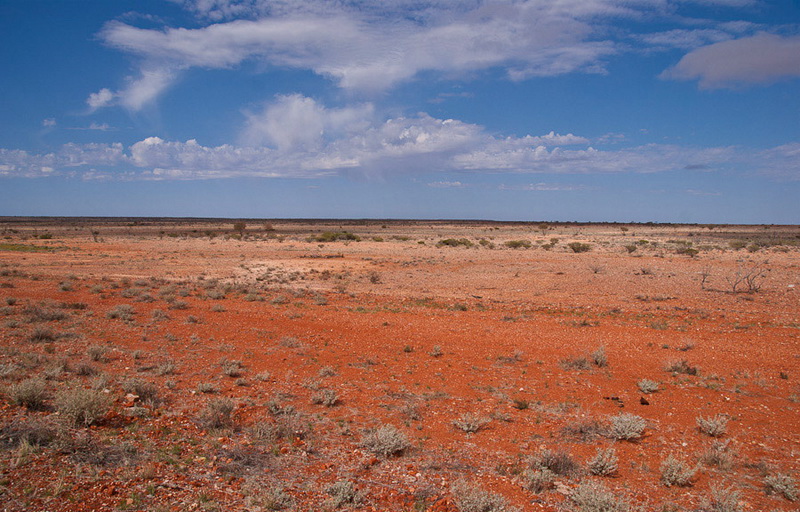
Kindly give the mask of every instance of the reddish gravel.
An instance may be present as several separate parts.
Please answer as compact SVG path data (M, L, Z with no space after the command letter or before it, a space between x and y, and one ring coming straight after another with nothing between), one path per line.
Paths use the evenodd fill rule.
M326 488L338 481L350 481L359 494L355 510L459 510L451 487L457 480L497 493L522 510L561 511L581 482L597 481L631 504L650 510L699 510L709 498L712 485L740 492L739 510L795 510L798 503L766 490L765 476L783 474L800 479L800 229L791 227L359 222L249 222L243 238L233 231L231 222L4 219L0 229L0 390L5 398L0 406L0 497L4 510L271 510L283 503L301 511L335 507ZM566 451L581 469L556 478L551 488L535 494L524 486L525 469L542 449ZM90 427L68 423L56 397L76 386L96 390L111 402ZM368 430L393 424L410 442L403 452L384 458L362 444ZM616 442L605 435L610 418L622 412L643 417L647 425L640 439ZM663 485L661 463L672 454L697 469L689 487ZM616 449L619 469L610 477L591 476L586 465L600 447ZM36 411L13 402L30 377L44 379L44 401ZM234 408L228 424L213 428L203 415L210 401L229 398ZM727 431L716 440L698 431L698 416L727 418ZM731 280L748 271L758 272L756 293L732 293ZM711 466L702 456L714 442L724 443L730 467ZM309 242L324 231L356 233L361 241ZM468 413L486 423L470 434L455 426ZM154 385L156 401L133 391L133 380ZM664 367L684 359L696 374L668 372ZM658 383L658 392L644 395L636 385L644 378ZM436 246L440 240L468 238L473 247ZM23 434L50 431L49 439L22 443ZM591 244L588 253L573 253L567 246L572 240ZM504 242L530 240L531 248L511 249ZM608 365L594 365L593 356L602 347ZM320 403L324 390L337 399L331 407ZM129 319L111 318L128 306L134 310ZM61 312L62 319L45 320L43 313ZM677 254L689 247L700 250L696 256ZM740 240L752 247L734 250Z

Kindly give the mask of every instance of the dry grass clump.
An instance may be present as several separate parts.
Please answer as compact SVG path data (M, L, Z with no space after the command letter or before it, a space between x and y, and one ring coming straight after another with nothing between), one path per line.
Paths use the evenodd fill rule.
M651 394L656 392L659 390L659 386L658 382L647 379L641 379L637 384L638 389L645 394Z
M696 420L699 431L711 437L722 437L726 432L729 419L726 415L720 414L716 414L715 416L709 417L698 416Z
M668 487L672 486L685 487L691 485L691 481L697 470L689 467L685 462L678 459L671 454L662 462L660 467L661 475L661 481Z
M348 480L339 480L326 488L326 493L331 497L326 502L327 505L333 508L339 508L345 505L357 506L362 500L362 493L358 491L353 483Z
M698 373L698 367L692 366L684 359L684 360L673 361L666 364L665 367L665 371L670 372L674 374L697 375Z
M153 407L159 404L160 401L158 388L156 384L138 379L131 379L123 382L122 387L124 391L137 396L140 401Z
M378 456L387 457L401 454L410 448L411 444L405 434L394 426L390 424L386 424L376 429L366 431L361 442L361 446Z
M323 405L327 407L331 407L335 406L338 402L338 396L335 390L329 389L320 389L313 394L311 398L312 403L319 405Z
M68 317L67 313L53 306L42 304L44 305L35 305L27 307L24 309L23 313L28 316L28 321L32 323L41 322L61 321Z
M121 304L116 306L107 312L106 317L110 319L119 319L127 322L133 320L133 316L135 312L134 308L128 304Z
M43 408L46 397L46 385L45 381L39 378L29 378L11 387L9 395L12 402L17 405L23 406L32 410L38 410Z
M501 495L484 490L478 486L472 485L464 480L460 480L451 486L451 493L455 504L459 512L517 512L519 508L510 506L505 498Z
M742 512L741 499L741 495L740 491L736 490L732 487L725 488L712 484L711 489L710 496L703 499L700 510L703 512Z
M233 425L232 413L234 409L234 401L225 397L211 399L201 413L198 419L201 426L207 429L218 429L227 428Z
M80 388L73 388L71 389L66 389L57 394L55 401L56 408L61 416L68 419L72 423L77 426L88 426L93 424L100 420L110 410L111 400L107 394L100 390Z
M52 329L46 326L36 326L31 332L29 339L32 342L37 342L39 343L55 341L58 337L58 334Z
M595 455L587 464L590 473L597 476L610 476L615 474L618 470L618 457L616 456L616 452L613 448L603 449L599 447Z
M607 433L608 437L617 440L635 440L641 437L646 427L646 421L640 416L629 413L621 413L611 417Z
M87 348L87 354L92 361L99 362L107 362L108 360L107 356L108 348L104 346L100 345L92 345Z
M793 502L798 499L798 490L796 482L790 475L779 473L777 474L767 476L764 480L766 494L781 496L787 500Z
M233 360L223 359L220 364L222 368L224 374L230 377L240 377L243 373L244 370L242 361L237 360Z
M715 441L700 454L699 460L704 464L711 466L715 466L723 471L728 471L734 466L734 452L729 446L729 441Z
M452 422L455 427L467 433L474 433L484 428L490 421L490 419L470 412L468 412Z
M245 496L245 503L249 510L278 510L291 509L296 506L296 501L287 493L282 485L276 484L265 484L254 479L246 482L243 488Z
M583 483L573 490L569 497L578 512L626 512L629 508L628 504L623 500L615 495L602 484L591 481Z

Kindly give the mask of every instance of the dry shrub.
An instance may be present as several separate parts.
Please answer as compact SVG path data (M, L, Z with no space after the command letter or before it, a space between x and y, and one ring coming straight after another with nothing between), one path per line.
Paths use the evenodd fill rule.
M697 416L696 423L700 432L701 432L711 437L721 437L727 432L728 417L722 414L718 414L714 416L710 417Z
M629 413L620 413L610 418L610 423L607 434L611 438L617 440L635 440L641 438L646 426L646 421L639 416Z
M61 416L67 419L76 426L88 426L100 420L110 409L111 401L108 395L102 391L93 389L76 388L62 390L56 397L55 404L58 411Z
M672 486L685 487L691 485L691 480L696 473L696 469L690 468L685 462L678 459L671 454L662 462L660 467L661 475L661 481L668 487Z
M515 512L520 509L510 506L505 498L498 494L487 491L475 485L470 484L464 480L460 480L453 485L451 489L451 493L456 506L459 512Z
M46 397L46 385L45 381L39 378L29 378L13 386L10 391L10 397L12 402L17 405L23 406L32 410L39 410L43 408Z
M394 426L390 424L386 424L376 429L365 432L361 444L362 447L375 454L384 457L401 454L407 450L411 445L405 434Z
M207 404L204 410L200 413L199 420L201 426L207 429L219 429L231 427L233 423L232 413L234 409L234 401L228 398L223 397L210 400Z
M599 448L598 449L595 455L587 464L590 473L597 476L610 476L615 474L618 469L618 459L615 450L612 448L605 449Z

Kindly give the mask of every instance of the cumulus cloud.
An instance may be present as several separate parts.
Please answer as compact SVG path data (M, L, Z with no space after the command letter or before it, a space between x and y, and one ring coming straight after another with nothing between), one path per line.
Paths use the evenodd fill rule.
M720 42L699 48L687 54L674 66L663 72L661 77L665 79L684 80L699 80L699 87L706 89L723 88L757 84L769 84L783 79L800 77L800 36L783 36L761 32L753 36Z
M111 105L116 95L106 88L101 88L98 92L90 94L86 101L86 102L92 109L96 109L107 106Z
M85 175L94 179L103 176L130 179L198 179L244 177L273 177L312 178L353 173L367 175L440 172L545 174L646 173L690 170L700 172L753 169L784 179L800 179L800 142L755 152L733 147L698 148L659 144L604 150L595 148L589 139L572 133L560 134L555 132L519 137L498 137L487 132L484 127L453 119L439 119L425 113L379 120L370 104L339 108L329 108L313 99L296 94L278 96L260 111L250 114L238 145L205 146L196 140L172 141L156 137L148 137L127 147L120 144L67 144L52 153L35 154L20 150L0 149L0 175L22 177L57 175ZM432 187L462 187L461 181L431 182ZM531 190L552 190L547 183L533 183ZM92 124L94 129L106 129L106 125Z
M244 145L253 146L268 145L283 150L302 148L309 150L319 148L325 140L334 140L351 133L362 131L370 125L374 110L372 104L367 104L337 109L329 109L310 98L298 94L278 96L275 102L268 105L259 113L247 113L247 122L240 139Z

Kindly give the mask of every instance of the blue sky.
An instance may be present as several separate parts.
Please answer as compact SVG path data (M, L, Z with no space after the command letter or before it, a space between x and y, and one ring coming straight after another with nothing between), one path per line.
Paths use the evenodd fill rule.
M501 220L638 221L729 223L800 223L800 6L797 1L727 0L327 0L0 0L0 215L99 215L272 217L473 218Z

